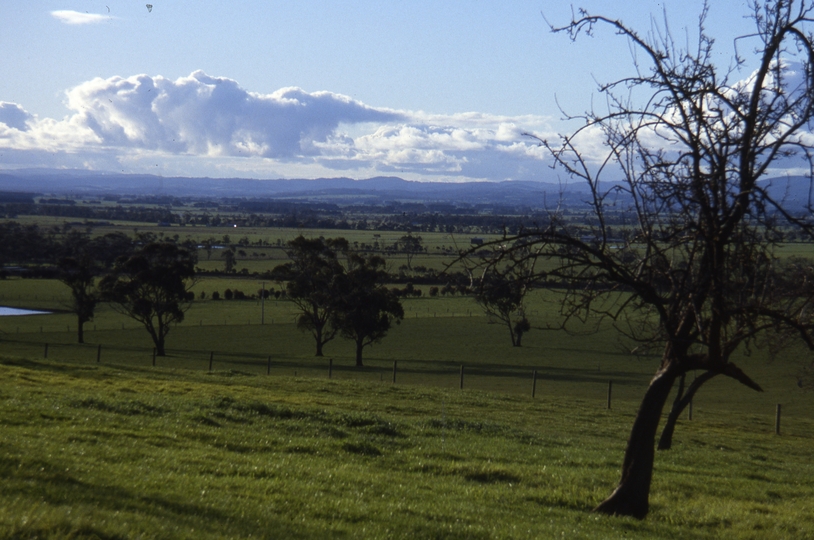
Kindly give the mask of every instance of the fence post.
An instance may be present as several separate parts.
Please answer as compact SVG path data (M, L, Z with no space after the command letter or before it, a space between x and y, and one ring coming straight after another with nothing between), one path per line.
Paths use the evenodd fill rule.
M776 409L776 414L775 431L776 435L780 435L781 410L781 404L777 404Z
M267 375L271 374L270 373L271 363L271 355L269 355L267 361Z
M329 361L329 365L328 378L331 379L332 377L332 358L330 358Z
M397 368L397 360L394 360L393 367L393 376L392 380L393 384L396 384Z
M533 375L532 394L532 398L535 398L536 393L537 377L537 370L533 370Z
M460 389L463 389L464 387L464 365L462 364L460 368Z
M611 410L612 392L612 381L608 381L607 405L607 409Z
M44 358L48 359L48 343L45 343L44 346Z
M210 352L209 363L209 372L211 372L213 368L213 362L214 352L212 351Z
M97 363L100 363L101 358L101 354L102 346L103 345L99 344L97 350Z
M155 367L156 365L156 354L157 352L155 347L154 346L152 353L152 366Z
M689 403L688 408L688 420L691 421L692 421L693 417L693 403L692 399Z

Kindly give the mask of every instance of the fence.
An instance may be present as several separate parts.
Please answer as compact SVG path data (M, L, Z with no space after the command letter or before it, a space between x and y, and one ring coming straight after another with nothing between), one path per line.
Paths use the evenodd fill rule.
M351 359L344 358L338 361L330 357L292 358L274 354L260 354L235 351L167 348L165 357L157 356L154 348L92 344L45 343L10 339L6 336L0 350L4 355L34 359L41 358L69 364L192 370L205 371L222 376L286 376L337 379L394 385L420 385L462 390L477 390L527 396L531 400L567 396L582 402L585 407L610 410L620 414L634 414L649 379L645 374L593 370L544 367L464 365L452 362L401 359L392 361L369 360L364 367L356 367ZM773 406L774 433L781 434L781 404ZM698 403L689 406L682 417L687 420L699 419ZM801 416L810 419L810 412L784 408L785 417ZM771 428L771 420L761 419L768 432ZM710 410L717 407L707 404L705 409Z

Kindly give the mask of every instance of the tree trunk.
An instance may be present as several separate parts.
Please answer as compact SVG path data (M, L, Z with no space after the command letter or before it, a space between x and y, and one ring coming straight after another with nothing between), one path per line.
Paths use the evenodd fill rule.
M701 386L708 380L714 377L717 373L708 371L695 379L691 385L687 388L687 392L683 395L679 394L674 402L667 419L658 444L658 450L667 450L671 448L673 435L676 423L681 414L693 399L694 395Z
M627 445L620 482L612 494L594 510L598 512L614 515L623 515L643 519L649 511L649 496L655 452L654 446L656 433L662 411L677 376L668 366L659 370L652 380L640 405Z
M680 404L684 396L686 373L680 374L678 389L669 414L657 446L657 450L670 449L672 437L677 420L681 410L683 409ZM667 443L667 446L662 446Z
M362 353L364 345L362 340L356 340L356 367L363 367Z
M508 320L507 325L510 332L511 342L513 347L517 346L517 342L514 330L512 326L511 320Z
M84 332L83 328L84 324L84 320L82 318L78 318L78 326L77 324L78 330L77 329L78 335L78 343L83 345L84 341Z
M165 357L165 340L163 335L157 337L154 341L156 346L156 356Z
M318 320L313 320L314 326L312 330L312 335L314 336L316 344L316 350L315 357L323 357L323 348L328 339L324 339L324 332L326 323L322 322Z

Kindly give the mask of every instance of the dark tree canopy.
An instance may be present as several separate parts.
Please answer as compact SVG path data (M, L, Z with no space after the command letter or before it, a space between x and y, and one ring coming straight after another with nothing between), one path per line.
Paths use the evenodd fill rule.
M789 229L812 237L810 222L795 215L781 198L773 197L764 181L775 166L794 166L806 172L804 182L811 183L814 152L810 132L814 107L812 5L806 0L775 0L750 4L755 33L737 40L736 51L754 53L748 72L742 58L735 56L730 66L719 67L712 39L704 30L705 8L700 17L697 43L684 49L663 26L643 36L616 19L578 11L569 25L551 29L575 39L604 24L631 43L636 75L598 87L606 108L575 117L583 126L556 141L540 139L559 169L589 187L593 209L589 222L578 226L553 209L547 227L521 233L518 237L539 247L529 258L546 257L548 277L570 285L562 304L565 317L581 314L611 318L629 338L662 350L660 364L644 396L631 431L618 486L596 511L644 518L648 512L656 433L664 405L673 386L690 371L699 372L699 380L721 374L758 391L762 388L732 361L748 347L785 343L792 334L812 348L812 291L791 292L775 253L778 242ZM633 216L624 235L612 234L607 222L615 211ZM595 138L603 139L605 153L597 156Z
M484 275L476 286L475 293L475 299L483 308L486 313L502 322L509 330L512 346L520 346L519 340L515 330L518 324L526 319L523 302L527 287L525 283L514 280L499 272L491 272Z
M5 265L10 265L52 262L54 250L54 230L43 229L36 225L25 225L13 221L0 223L0 268Z
M378 256L365 257L352 253L349 257L349 267L342 281L341 294L338 299L338 306L333 323L343 336L354 341L356 345L356 366L363 367L363 351L364 347L377 343L387 334L393 322L399 323L404 316L404 311L395 293L383 285L387 275L384 270L385 260Z
M57 249L60 254L57 264L58 278L71 290L71 299L67 308L77 316L77 335L78 343L84 343L84 324L93 319L96 307L100 299L100 294L95 285L96 278L110 267L115 259L126 254L132 250L132 240L122 234L114 233L92 239L89 233L72 230L65 234Z
M223 252L221 256L224 260L224 270L226 273L230 273L234 272L236 263L235 249L233 246L223 250Z
M275 280L285 283L287 298L296 304L301 312L297 322L298 328L311 333L316 341L316 356L323 356L323 345L335 337L339 330L332 324L338 308L337 300L340 296L340 288L345 270L338 257L338 253L346 253L349 245L345 239L307 239L301 235L288 243L287 253L291 261L278 266L272 272Z
M154 342L157 355L165 356L165 339L172 326L183 321L185 312L189 308L192 297L189 289L193 285L195 257L189 251L172 243L149 243L128 257L119 257L109 274L101 280L99 286L105 300L112 302L117 309L141 323L146 329Z

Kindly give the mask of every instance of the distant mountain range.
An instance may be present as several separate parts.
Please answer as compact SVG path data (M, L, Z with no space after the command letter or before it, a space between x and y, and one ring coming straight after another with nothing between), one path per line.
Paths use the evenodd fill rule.
M239 178L217 179L213 178L163 177L151 175L108 173L76 170L24 169L0 172L0 191L23 192L54 195L72 195L81 197L114 195L125 196L161 196L208 198L266 198L309 201L326 201L351 204L359 203L376 204L395 201L406 202L434 202L518 206L545 206L545 200L555 204L560 194L572 204L583 204L587 191L581 186L564 186L527 181L450 183L408 181L395 177L377 177L361 180L338 178L262 180Z
M320 201L344 204L383 204L389 202L436 202L472 205L501 206L534 208L553 207L559 201L570 207L585 206L589 196L586 186L574 182L562 185L549 183L526 181L449 183L408 181L395 177L377 177L361 180L338 178L261 180L240 178L221 179L110 173L79 170L21 169L0 172L0 191L83 197L99 196L162 196L208 198L248 198L299 201ZM804 177L784 177L767 180L762 183L772 197L784 201L789 209L798 210L803 209L811 198L809 181Z

